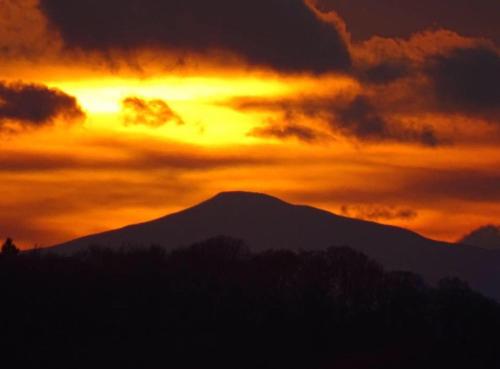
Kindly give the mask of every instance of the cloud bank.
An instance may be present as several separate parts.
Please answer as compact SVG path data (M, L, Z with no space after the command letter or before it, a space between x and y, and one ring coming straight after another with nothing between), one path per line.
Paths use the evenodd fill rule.
M53 28L58 31L67 47L90 51L108 52L115 50L128 51L144 48L162 49L182 53L205 53L219 50L236 54L251 64L273 68L288 72L310 71L319 73L334 70L346 70L350 65L350 58L345 41L333 22L320 14L302 0L168 0L164 1L150 0L109 0L105 1L91 0L84 1L40 0L39 7Z

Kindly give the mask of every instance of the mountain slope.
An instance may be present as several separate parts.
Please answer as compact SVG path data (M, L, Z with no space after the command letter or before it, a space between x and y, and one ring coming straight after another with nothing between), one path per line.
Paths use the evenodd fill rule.
M306 206L291 205L276 198L261 194L237 192L230 192L220 194L211 199L189 209L149 222L130 226L116 230L82 238L51 248L52 253L72 253L82 250L91 245L97 245L114 248L133 245L149 246L155 244L171 249L201 241L214 236L223 235L244 240L254 250L279 249L307 250L322 249L334 245L346 245L354 248L373 258L391 270L403 270L419 273L432 282L444 277L457 276L469 282L471 286L491 296L500 298L500 273L495 270L500 261L500 254L471 247L454 245L430 240L404 229L338 216L325 211Z
M488 225L475 230L469 234L459 241L459 243L474 246L480 247L485 249L496 250L500 250L500 226Z

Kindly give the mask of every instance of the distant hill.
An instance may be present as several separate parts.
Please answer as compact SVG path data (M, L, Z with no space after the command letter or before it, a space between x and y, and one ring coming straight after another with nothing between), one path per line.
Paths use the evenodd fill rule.
M500 226L488 225L473 231L460 240L459 243L474 246L480 247L486 249L492 250L496 250L500 251Z
M243 240L252 249L256 251L271 249L310 250L323 249L330 246L349 246L362 252L374 259L390 270L411 271L422 275L431 283L445 277L456 276L466 281L474 288L487 295L500 299L500 253L474 247L450 244L431 240L405 229L339 216L326 211L306 206L293 205L268 195L242 192L227 192L218 195L189 209L148 222L81 238L50 248L51 252L65 254L77 252L93 245L111 248L119 248L125 246L148 247L152 245L160 245L170 250L221 235Z

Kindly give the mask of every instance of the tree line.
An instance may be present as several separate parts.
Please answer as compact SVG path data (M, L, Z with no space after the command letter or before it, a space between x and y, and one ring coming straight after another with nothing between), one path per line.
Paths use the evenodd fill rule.
M51 255L41 251L20 254L11 239L6 242L0 255L1 302L0 307L0 361L17 363L19 368L160 368L193 369L197 368L238 369L294 368L301 369L346 368L367 369L500 368L500 308L497 303L471 290L464 282L453 278L442 280L438 286L429 286L420 276L406 272L389 272L363 254L347 247L332 247L322 251L295 252L281 250L253 253L241 241L219 237L169 252L160 247L115 251L95 246L73 256Z

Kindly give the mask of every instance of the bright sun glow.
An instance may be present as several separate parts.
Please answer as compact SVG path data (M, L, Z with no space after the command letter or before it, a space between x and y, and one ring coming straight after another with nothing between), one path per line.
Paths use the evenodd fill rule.
M94 130L139 133L168 138L183 142L207 145L216 145L252 143L263 140L247 135L251 129L262 124L265 118L249 112L242 113L223 103L229 99L239 97L254 97L267 98L296 95L308 90L317 93L329 93L357 87L351 79L336 77L327 78L320 87L315 79L305 77L299 77L292 79L267 78L247 76L227 78L219 77L186 77L166 76L153 79L111 78L77 81L73 80L53 81L45 82L51 87L58 88L76 97L87 115L86 127ZM182 118L184 124L177 124L173 122L154 128L141 125L126 125L123 120L122 101L129 96L148 100L159 99L165 101L172 110Z
M95 114L101 113L119 113L121 109L121 102L125 97L135 96L148 99L161 99L170 103L182 101L208 101L221 100L236 96L273 96L285 94L291 90L290 86L278 80L266 80L246 78L234 79L206 78L199 77L193 78L166 77L164 78L142 80L138 79L117 79L48 82L49 86L58 88L77 97L82 106L87 112Z

